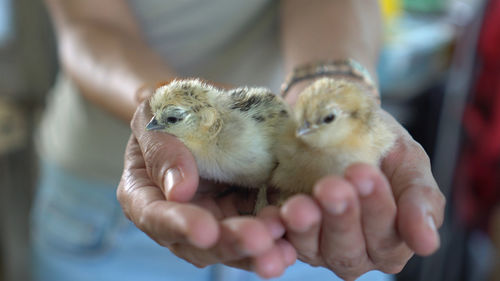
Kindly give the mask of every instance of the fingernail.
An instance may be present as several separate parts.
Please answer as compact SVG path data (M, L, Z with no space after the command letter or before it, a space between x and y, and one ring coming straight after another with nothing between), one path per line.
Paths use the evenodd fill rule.
M427 223L429 227L433 232L435 236L436 240L436 249L439 248L440 242L440 237L434 220L432 216L430 215L428 215L427 218Z
M339 215L343 213L344 213L347 208L347 202L345 201L341 201L339 202L329 202L325 204L324 205L325 209L330 213L334 215Z
M167 195L168 194L169 194L174 186L178 184L182 179L182 175L180 172L178 168L171 168L167 170L164 185L166 189L165 191Z
M432 216L430 215L428 215L427 218L427 223L430 229L434 230L432 231L437 231L437 226L436 228L435 222Z
M367 196L371 194L374 188L374 184L373 181L366 179L365 180L361 180L355 183L356 186L360 195L363 196Z

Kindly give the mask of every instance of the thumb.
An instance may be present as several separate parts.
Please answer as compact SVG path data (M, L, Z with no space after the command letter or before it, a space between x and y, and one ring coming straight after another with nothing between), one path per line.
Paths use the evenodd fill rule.
M183 143L178 140L175 136L160 132L146 131L146 126L152 116L149 104L146 100L137 109L131 122L131 126L132 132L136 137L142 152L148 174L151 179L157 186L161 188L167 200L181 202L185 202L191 200L197 190L199 178L196 163L192 154Z

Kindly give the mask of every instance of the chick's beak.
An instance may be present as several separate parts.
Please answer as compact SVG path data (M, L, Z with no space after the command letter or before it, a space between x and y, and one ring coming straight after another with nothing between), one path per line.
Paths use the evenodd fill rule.
M166 128L162 125L157 123L159 122L157 120L154 116L147 125L146 128L146 129L150 131L154 130L158 130Z
M296 136L299 137L310 133L314 131L316 128L315 126L311 126L311 125L312 124L307 121L305 121L301 127L296 131Z

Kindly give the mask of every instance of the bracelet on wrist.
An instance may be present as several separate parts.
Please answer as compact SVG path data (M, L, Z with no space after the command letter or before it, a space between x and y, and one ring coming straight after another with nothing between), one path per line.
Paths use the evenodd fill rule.
M378 96L378 90L367 69L363 67L360 63L352 59L347 59L343 60L337 60L325 61L301 65L301 66L295 68L286 78L281 87L281 94L284 98L289 91L296 83L309 79L313 79L321 77L343 78L349 80L353 80L362 83L367 89L375 94L375 96Z

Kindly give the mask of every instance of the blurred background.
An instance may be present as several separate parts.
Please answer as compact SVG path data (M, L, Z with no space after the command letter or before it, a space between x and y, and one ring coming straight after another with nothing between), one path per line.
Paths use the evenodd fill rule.
M396 117L424 147L432 159L435 177L448 199L446 221L441 231L442 247L436 254L427 258L413 257L397 280L500 280L498 251L500 247L500 209L498 202L500 190L500 123L495 110L500 113L500 0L381 0L385 24L385 44L379 65L380 85L384 107ZM37 0L0 0L0 281L29 280L29 211L36 178L37 162L33 147L33 133L40 113L44 107L44 98L53 82L58 68L52 30L43 4Z

